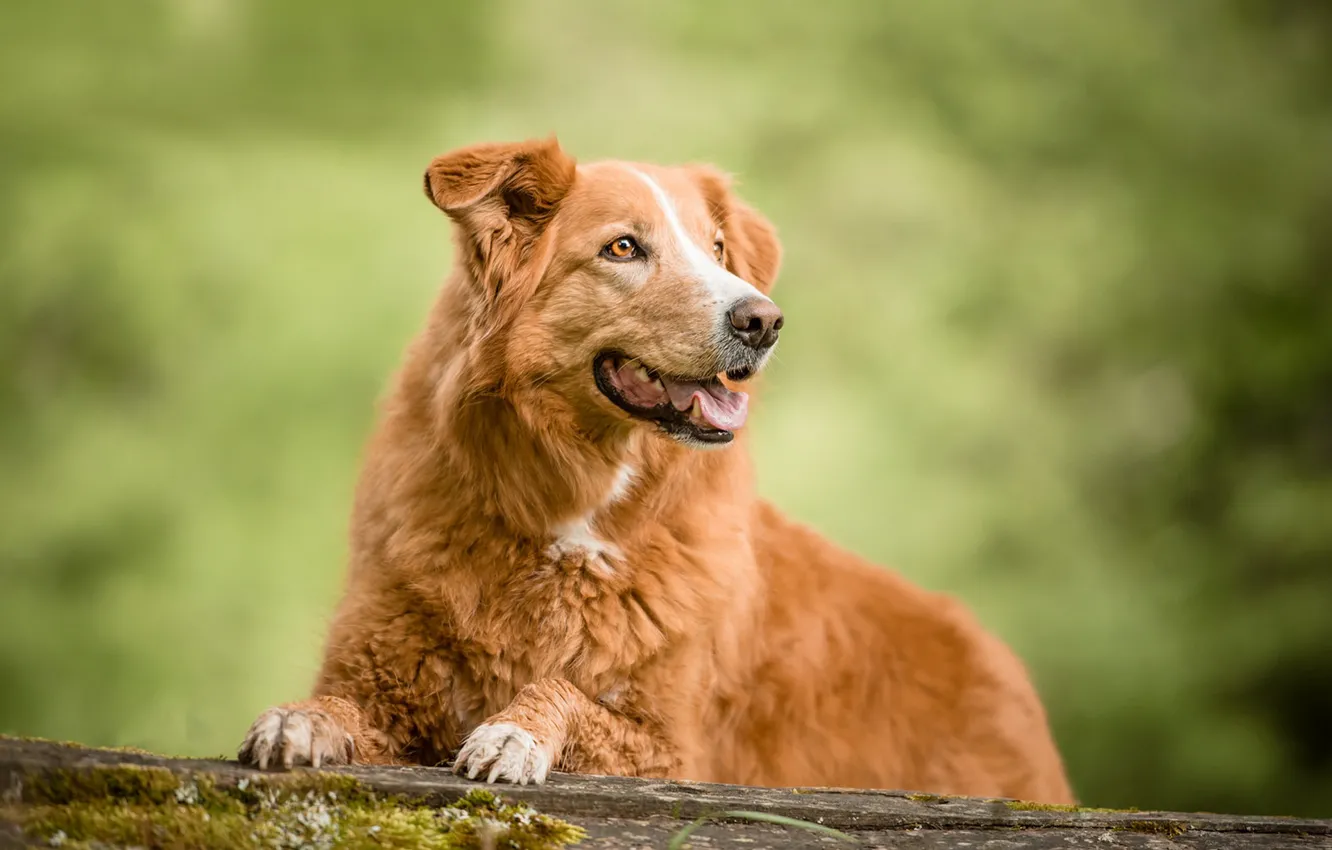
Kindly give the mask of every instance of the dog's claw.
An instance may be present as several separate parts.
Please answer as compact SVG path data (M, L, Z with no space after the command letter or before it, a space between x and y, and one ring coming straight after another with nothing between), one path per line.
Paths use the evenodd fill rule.
M486 783L505 781L525 785L531 782L540 783L544 782L552 760L546 747L538 743L533 735L515 724L498 722L483 724L473 731L460 750L453 767L455 773L466 773L467 778L474 780L486 771Z
M271 766L287 769L306 764L316 767L335 764L350 763L354 749L351 736L345 732L333 717L319 710L273 708L263 713L251 727L237 755L239 761L266 770Z

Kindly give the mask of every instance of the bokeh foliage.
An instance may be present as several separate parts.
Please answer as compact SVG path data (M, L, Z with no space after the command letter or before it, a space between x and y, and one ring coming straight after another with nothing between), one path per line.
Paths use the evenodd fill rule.
M1325 4L1130 0L658 3L613 7L584 0L469 3L217 0L97 3L14 0L0 29L0 730L185 753L229 752L260 708L305 693L340 585L349 494L375 400L450 262L445 221L420 195L419 174L432 154L468 142L556 133L576 156L711 161L739 174L744 193L778 224L789 254L778 294L790 320L754 426L762 490L801 519L924 584L961 595L1030 661L1081 796L1091 804L1332 815L1332 202L1332 102L1327 97L1332 17Z

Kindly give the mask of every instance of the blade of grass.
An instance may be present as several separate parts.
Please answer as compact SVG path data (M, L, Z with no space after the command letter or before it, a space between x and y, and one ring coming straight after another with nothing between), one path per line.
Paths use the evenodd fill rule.
M668 844L667 850L682 850L686 843L690 835L694 832L711 818L708 816L703 816L690 823L675 833Z
M807 821L769 813L753 811L737 810L722 813L724 817L733 817L787 826L821 834L841 840L854 843L856 839L852 836L830 827Z
M705 815L687 825L673 835L666 850L682 850L690 836L700 827L709 821L725 818L731 818L775 824L805 830L854 843L857 839L841 831L819 824L775 814L755 811L733 810L714 815Z

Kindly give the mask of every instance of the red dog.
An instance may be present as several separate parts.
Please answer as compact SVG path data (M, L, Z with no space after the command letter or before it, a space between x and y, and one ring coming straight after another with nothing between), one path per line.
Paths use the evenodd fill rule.
M553 141L475 146L437 158L426 171L425 192L458 226L457 266L400 373L369 451L353 514L350 584L335 617L313 699L268 710L253 724L239 755L251 764L454 763L467 776L516 782L543 781L551 769L754 784L878 787L1071 803L1072 796L1042 708L1020 662L953 600L921 590L825 540L756 498L743 435L748 397L737 387L764 367L784 321L769 295L781 253L772 225L733 195L726 178L708 167L667 168L611 161L579 166Z

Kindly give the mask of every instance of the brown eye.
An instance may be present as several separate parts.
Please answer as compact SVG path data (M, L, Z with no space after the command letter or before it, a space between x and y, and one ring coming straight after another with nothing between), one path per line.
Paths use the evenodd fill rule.
M619 237L606 245L602 250L602 255L608 259L619 261L631 260L641 255L641 249L635 239L627 235Z
M714 255L718 262L722 262L724 255L724 245L722 241L719 240L714 243Z

